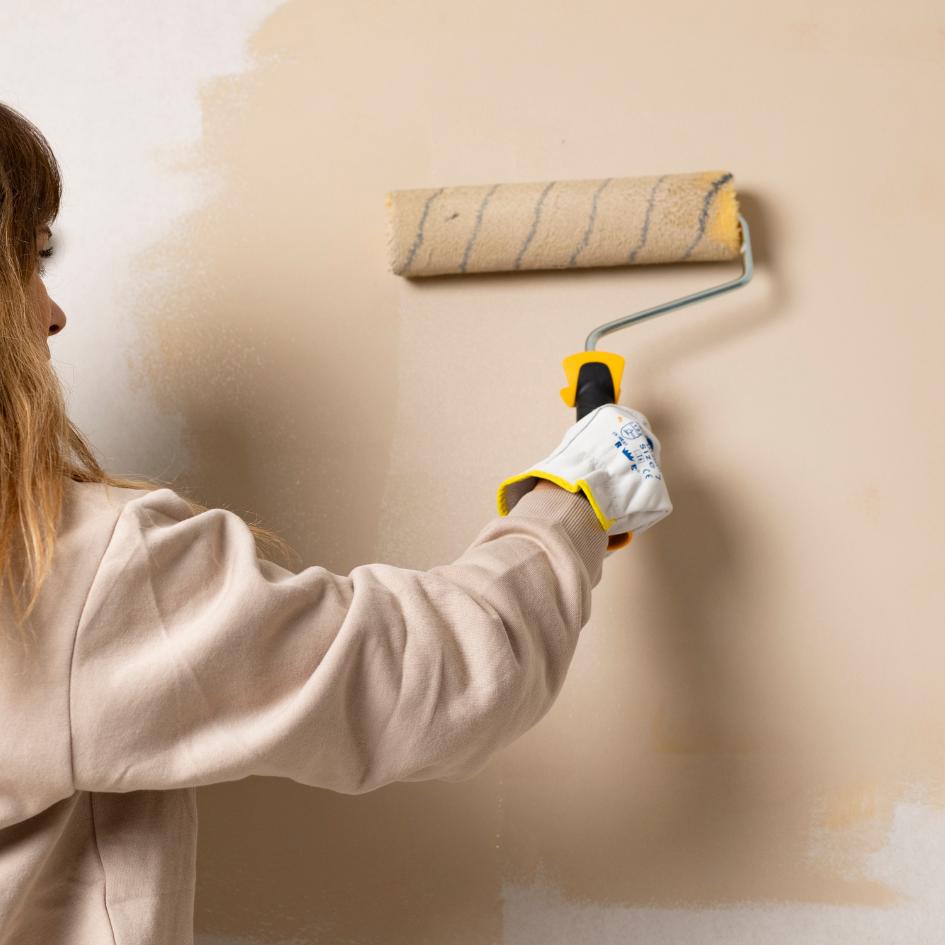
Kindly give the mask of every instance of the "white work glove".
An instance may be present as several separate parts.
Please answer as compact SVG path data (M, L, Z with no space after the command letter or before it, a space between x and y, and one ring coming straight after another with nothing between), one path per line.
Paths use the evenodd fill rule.
M602 527L611 537L608 548L612 551L628 543L633 533L641 533L668 515L673 509L659 463L661 446L643 413L621 405L605 404L592 411L568 429L558 447L547 457L526 471L506 479L499 486L497 501L500 516L508 514L522 496L534 488L539 478L547 479L573 493L581 490L587 497Z

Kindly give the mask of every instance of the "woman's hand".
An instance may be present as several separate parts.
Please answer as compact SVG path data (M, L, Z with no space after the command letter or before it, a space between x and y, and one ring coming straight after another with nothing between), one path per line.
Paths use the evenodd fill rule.
M618 537L631 533L642 533L672 512L672 506L660 466L660 444L643 414L627 406L607 403L597 407L566 431L558 447L547 457L524 472L507 478L499 486L497 504L500 514L508 514L522 495L538 486L536 480L558 482L569 491L580 487L593 507L596 517L609 536Z

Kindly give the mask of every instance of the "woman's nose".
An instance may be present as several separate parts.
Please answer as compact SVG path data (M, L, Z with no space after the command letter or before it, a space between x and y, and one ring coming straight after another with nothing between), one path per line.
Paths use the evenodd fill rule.
M64 328L67 320L64 312L54 301L50 300L50 322L48 331L50 335L57 334Z

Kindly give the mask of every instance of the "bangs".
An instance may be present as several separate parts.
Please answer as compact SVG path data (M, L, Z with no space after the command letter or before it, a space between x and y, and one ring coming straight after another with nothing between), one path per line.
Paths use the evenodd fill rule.
M62 193L62 185L60 168L49 144L37 127L13 108L0 102L0 235L5 243L13 249L23 272L29 271L36 260L36 229L54 222L59 212Z

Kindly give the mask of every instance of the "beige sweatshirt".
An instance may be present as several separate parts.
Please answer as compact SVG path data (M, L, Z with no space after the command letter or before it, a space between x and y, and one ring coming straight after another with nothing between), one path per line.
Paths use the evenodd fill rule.
M11 641L9 609L0 613L0 945L186 945L192 941L196 830L195 786L265 774L354 795L397 781L464 780L480 772L493 754L542 719L561 689L581 629L590 618L591 590L600 580L607 539L586 500L559 489L528 493L508 516L492 519L456 561L423 572L379 563L356 567L345 577L314 565L295 573L257 556L252 534L238 514L218 508L195 515L172 489L129 490L69 481L52 572L35 613L36 638L27 656Z

